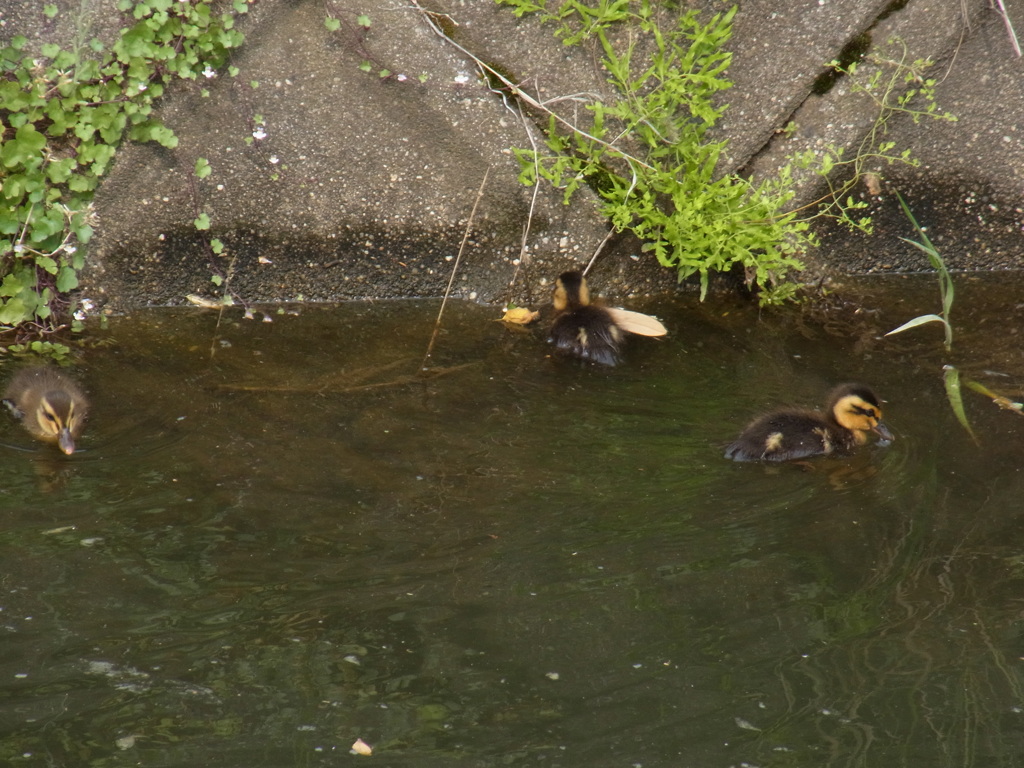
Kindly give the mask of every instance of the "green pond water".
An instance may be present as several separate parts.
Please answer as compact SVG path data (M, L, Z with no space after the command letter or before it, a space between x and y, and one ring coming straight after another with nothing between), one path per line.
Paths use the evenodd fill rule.
M957 421L943 388L943 364L1017 401L1024 387L1022 280L958 280L953 353L944 352L938 325L883 339L883 332L939 305L933 279L864 282L859 299L818 315L795 309L768 312L737 302L683 297L630 305L659 314L671 331L665 340L634 339L623 367L606 370L548 358L544 329L518 334L493 321L495 309L450 302L425 376L418 376L439 304L435 301L299 307L266 323L202 310L151 310L91 327L75 373L91 394L93 412L77 453L69 458L34 442L9 419L0 424L0 763L13 766L510 766L617 767L1024 766L1024 418L965 388L964 401L978 444ZM880 395L896 442L842 458L771 467L725 461L721 450L755 414L780 404L817 406L833 385L850 379L870 384ZM370 758L349 753L357 738L374 747Z

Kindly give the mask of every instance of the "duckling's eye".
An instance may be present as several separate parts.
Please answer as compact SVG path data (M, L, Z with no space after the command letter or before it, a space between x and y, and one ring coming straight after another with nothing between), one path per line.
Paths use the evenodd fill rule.
M878 414L874 408L867 408L859 406L853 406L853 410L858 414L866 416L870 418L878 418Z
M51 422L56 423L57 419L56 418L52 413L48 412L44 412L44 415L47 420Z

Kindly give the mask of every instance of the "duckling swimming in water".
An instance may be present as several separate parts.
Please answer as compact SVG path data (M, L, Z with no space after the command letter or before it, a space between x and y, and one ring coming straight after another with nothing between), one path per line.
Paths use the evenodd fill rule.
M881 445L893 441L893 435L881 421L882 415L878 398L870 388L859 384L844 384L834 389L828 399L825 413L806 410L782 410L762 416L751 423L725 451L725 457L737 461L784 461L848 451L867 442L869 433L879 435Z
M553 303L557 314L551 329L549 339L559 351L582 359L607 365L616 365L621 360L621 349L625 334L608 310L591 304L587 282L581 272L569 271L561 274L557 280L553 295Z
M75 441L83 429L88 409L88 403L78 385L67 376L55 368L44 366L36 366L21 370L11 380L4 394L3 401L28 432L38 439L48 442L55 442L63 453L70 455L75 451Z

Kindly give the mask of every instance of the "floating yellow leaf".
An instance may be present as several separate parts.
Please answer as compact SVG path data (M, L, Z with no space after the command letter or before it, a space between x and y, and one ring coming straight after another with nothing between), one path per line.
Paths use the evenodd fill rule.
M505 312L500 321L518 325L526 325L538 319L539 317L539 312L530 310L525 307L520 307L510 306Z
M351 747L351 752L361 755L367 756L372 755L372 747L365 742L360 738L355 741Z

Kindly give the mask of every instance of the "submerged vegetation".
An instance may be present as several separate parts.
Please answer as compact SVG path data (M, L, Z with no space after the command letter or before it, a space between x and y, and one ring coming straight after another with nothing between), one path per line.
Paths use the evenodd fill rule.
M613 0L591 8L573 0L560 3L500 0L518 15L538 12L567 46L596 40L603 66L618 97L609 102L592 95L580 96L591 116L587 126L549 112L545 149L517 149L523 184L533 185L543 178L564 191L566 201L585 183L601 197L600 209L617 231L633 231L662 265L676 269L681 280L697 275L704 297L711 273L741 270L748 285L759 290L762 303L774 303L791 297L796 289L791 276L803 268L800 256L815 243L809 220L819 216L830 216L859 229L870 230L870 219L852 215L865 205L849 196L868 164L915 163L908 149L900 150L884 137L886 122L897 113L954 120L934 104L933 85L921 75L931 62L901 59L879 62L865 78L855 65L832 64L835 70L854 81L851 91L868 95L877 107L875 120L853 158L844 158L842 149L833 147L796 154L772 177L758 181L721 166L727 141L710 135L726 107L720 95L733 85L726 76L732 57L725 47L731 36L735 7L704 22L695 9L676 16L648 1ZM816 173L829 192L809 213L787 207L795 195L794 175ZM924 100L923 110L910 106L914 99Z
M95 223L91 202L96 187L110 166L121 140L154 141L169 149L178 145L174 133L152 116L154 104L173 80L195 81L215 76L231 50L241 44L243 35L234 29L235 15L248 11L247 0L234 0L232 12L215 13L212 0L181 2L170 0L120 0L117 7L127 24L109 47L92 35L85 11L76 19L77 35L70 48L47 42L34 51L25 36L14 36L0 51L0 159L5 177L0 203L0 331L16 331L20 337L44 335L77 324L70 294L78 285L78 274L85 262L82 248L90 241ZM51 19L59 13L56 5L44 5L38 12Z

